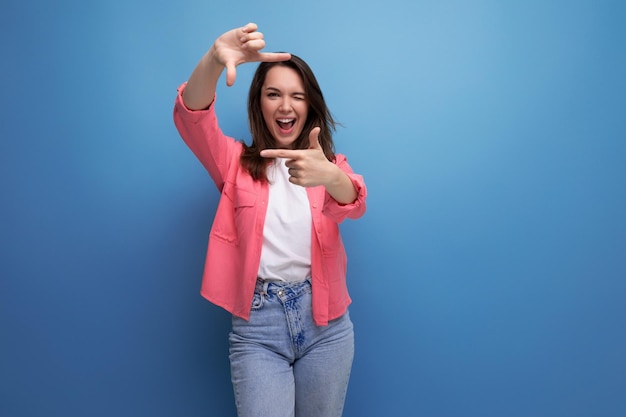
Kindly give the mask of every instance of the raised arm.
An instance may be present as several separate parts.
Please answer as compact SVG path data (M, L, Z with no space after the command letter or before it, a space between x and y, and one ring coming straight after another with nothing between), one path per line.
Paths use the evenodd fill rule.
M254 23L249 23L242 27L230 30L219 37L199 62L190 77L183 93L183 102L189 109L194 110L206 109L210 106L214 99L217 83L222 72L226 67L226 84L231 87L234 83L236 76L236 66L246 62L271 62L288 60L292 56L288 53L274 53L260 52L265 46L263 34L257 30L258 26Z

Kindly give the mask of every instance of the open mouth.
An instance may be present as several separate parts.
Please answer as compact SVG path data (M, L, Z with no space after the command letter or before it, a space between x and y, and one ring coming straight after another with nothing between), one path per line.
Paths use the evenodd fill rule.
M295 123L295 119L277 119L276 121L280 129L284 131L288 131L292 129Z

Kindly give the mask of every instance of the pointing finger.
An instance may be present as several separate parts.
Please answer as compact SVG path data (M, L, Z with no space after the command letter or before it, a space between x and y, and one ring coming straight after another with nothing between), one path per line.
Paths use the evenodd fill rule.
M275 149L265 149L260 152L260 156L266 158L295 158L301 153L297 150Z

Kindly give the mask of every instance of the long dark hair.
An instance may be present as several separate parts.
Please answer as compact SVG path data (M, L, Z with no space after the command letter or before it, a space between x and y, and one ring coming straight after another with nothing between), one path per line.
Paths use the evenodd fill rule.
M335 158L335 153L332 135L338 124L334 119L327 106L318 83L311 69L304 60L292 54L290 60L278 62L264 62L260 63L255 73L250 87L248 99L248 118L252 139L252 145L243 144L243 150L240 160L242 165L256 181L267 181L265 169L269 162L266 158L260 157L260 150L277 147L276 141L270 133L263 117L260 104L262 88L269 70L276 66L284 66L295 70L301 77L304 87L308 107L308 116L302 131L294 143L293 149L306 149L310 146L308 136L313 127L320 127L319 142L327 159L333 162Z

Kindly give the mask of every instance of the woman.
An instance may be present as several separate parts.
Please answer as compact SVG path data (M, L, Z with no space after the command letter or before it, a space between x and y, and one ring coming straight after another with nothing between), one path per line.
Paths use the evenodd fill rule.
M221 196L210 234L201 292L204 297L232 313L232 330L229 337L231 372L238 415L242 417L262 416L341 417L354 353L353 330L348 311L350 300L346 284L346 255L337 224L347 218L359 218L365 211L366 188L361 175L354 174L343 155L334 153L332 135L335 125L313 73L303 60L287 53L263 53L265 42L256 25L251 23L222 34L202 58L187 82L180 87L174 109L174 121L183 139L208 171L220 191ZM249 146L224 135L219 128L215 112L215 90L219 78L225 68L227 85L234 85L236 66L247 62L260 62L251 85L248 102L248 114L253 143Z

